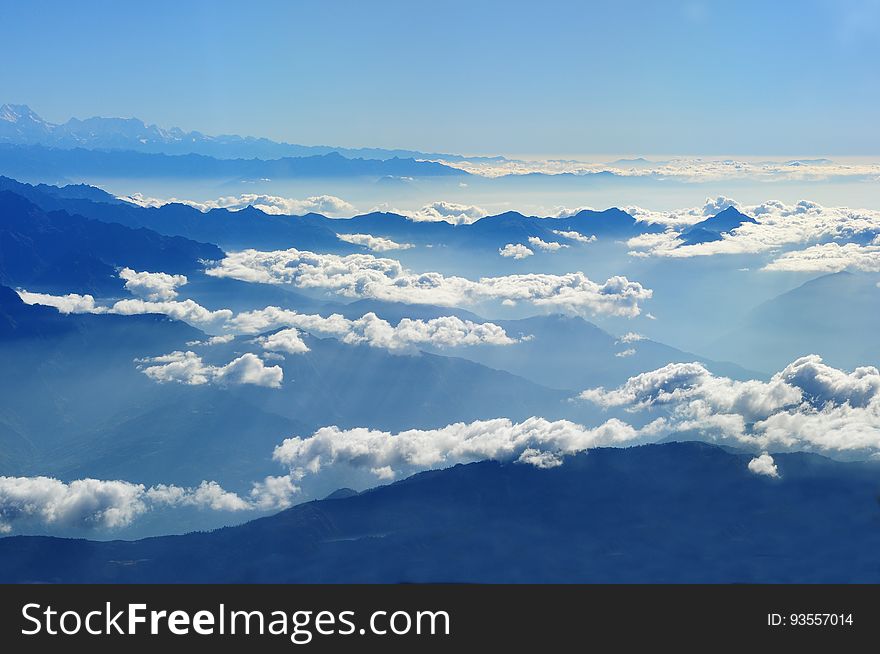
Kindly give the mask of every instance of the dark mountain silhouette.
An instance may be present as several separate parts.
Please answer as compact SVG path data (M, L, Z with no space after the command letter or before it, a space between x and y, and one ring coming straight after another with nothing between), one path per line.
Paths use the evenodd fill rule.
M746 468L751 455L692 441L618 449L598 449L567 458L562 466L546 470L515 463L482 462L418 474L403 481L352 496L306 503L266 518L218 531L135 541L98 542L39 537L0 538L0 579L4 582L108 582L112 583L203 582L608 582L877 582L880 578L875 556L880 542L877 463L840 463L810 454L775 454L781 479L756 476Z
M45 211L21 196L7 191L0 191L0 283L15 286L27 286L29 290L56 289L68 292L113 293L122 289L116 268L126 266L141 270L175 273L189 273L202 269L200 261L221 259L224 253L215 246L196 242L177 236L165 236L144 228L134 229L122 225L95 220L61 211Z
M728 233L746 223L757 224L756 220L738 211L735 207L731 206L709 218L695 224L683 231L681 238L688 245L721 240L723 233Z
M98 199L101 189L69 191L70 187L31 186L7 177L0 177L0 189L6 189L26 197L46 210L62 209L106 222L116 222L132 227L145 227L167 234L215 243L227 249L250 247L265 249L293 247L323 251L358 252L364 249L337 240L336 233L367 233L404 242L427 243L442 243L462 248L498 248L510 242L525 242L528 237L535 236L549 242L567 242L552 230L575 231L587 236L596 235L600 238L623 239L640 233L660 231L660 226L637 221L623 210L615 208L599 211L584 210L568 218L538 218L511 212L485 217L470 225L454 225L444 222L415 222L398 214L379 212L358 215L348 220L330 218L314 213L297 216L270 215L252 207L238 211L214 209L205 213L184 204L170 204L157 208L146 208L114 200L110 202Z

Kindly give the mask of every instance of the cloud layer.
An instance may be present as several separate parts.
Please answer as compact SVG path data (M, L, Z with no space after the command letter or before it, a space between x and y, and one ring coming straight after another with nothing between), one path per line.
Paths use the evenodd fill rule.
M279 366L266 366L262 359L252 353L246 353L224 365L220 366L205 364L201 357L192 351L176 351L169 354L138 360L138 369L152 379L160 383L175 382L190 385L202 385L206 384L225 385L247 384L272 388L279 388L283 379L283 369Z
M127 267L120 270L119 277L125 281L125 288L135 295L151 301L172 300L177 297L177 288L188 283L186 275L171 275L160 272L156 273L150 272L137 272Z
M603 407L621 407L632 412L662 412L670 432L692 432L711 440L720 440L760 450L813 451L826 454L843 454L870 456L880 454L880 371L872 366L860 367L848 373L825 364L819 356L810 355L795 360L767 381L739 381L713 375L698 363L675 363L631 378L615 390L601 388L584 391L579 397Z
M416 273L405 269L399 261L362 254L343 256L291 249L271 251L246 250L231 253L215 266L206 271L208 275L232 278L251 282L275 284L290 284L300 288L329 290L345 297L375 299L394 302L456 306L491 300L514 302L524 301L539 306L580 314L598 313L632 317L639 315L642 303L651 297L652 291L622 276L611 277L603 283L594 282L581 272L558 275L538 273L497 277L485 277L475 281L456 276L446 276L437 272Z
M665 213L652 212L634 207L626 208L637 219L668 225L667 232L640 235L627 241L631 255L683 258L724 254L756 254L780 250L795 250L783 254L766 266L765 270L832 272L848 268L873 271L880 269L880 211L842 207L824 207L814 202L802 201L790 206L775 200L752 206L738 207L740 211L755 219L756 223L746 223L730 232L722 234L720 240L687 245L681 237L682 229L716 213L727 206L738 206L727 197L708 201L704 207Z
M119 198L145 207L159 207L173 203L191 206L203 212L219 208L235 211L252 206L267 214L278 215L302 215L312 212L330 216L351 215L355 212L355 207L341 198L329 195L310 196L304 199L298 199L262 194L244 194L237 196L224 196L214 200L198 201L174 198L162 199L147 197L139 194Z
M488 215L488 212L479 206L462 204L444 201L437 201L426 205L415 211L401 211L397 212L416 222L447 222L453 224L471 224Z
M566 420L550 421L534 417L517 424L505 418L453 424L437 429L404 431L397 434L364 428L342 429L334 426L321 428L308 438L290 437L275 449L274 459L289 467L295 480L317 473L326 466L342 464L368 470L381 479L390 479L399 474L481 460L515 461L545 468L561 465L563 455L599 446L622 445L651 437L662 423L651 424L639 430L613 418L593 430Z
M526 246L522 244L514 244L508 243L498 250L499 255L506 258L512 258L516 260L521 260L533 255L535 253Z
M253 485L250 496L246 499L224 489L215 481L203 481L198 487L183 487L163 484L150 487L126 481L116 480L78 479L67 483L51 477L14 477L0 476L0 533L9 533L20 523L52 528L97 529L114 529L128 526L138 517L150 511L173 508L192 507L203 510L230 512L281 509L290 505L293 494L298 491L288 476L281 478L270 477Z
M121 300L109 306L99 306L91 295L70 294L57 296L18 290L23 302L54 307L63 313L119 314L123 315L160 314L203 328L232 332L212 337L205 341L193 341L187 344L193 347L230 343L235 334L251 335L283 327L295 328L321 336L330 336L349 344L364 344L393 351L410 352L419 346L452 347L475 345L510 345L518 341L507 335L504 329L493 323L478 323L453 316L445 316L427 320L404 318L395 326L370 312L354 321L336 313L326 317L315 314L304 314L273 306L235 314L228 309L212 311L191 300L158 302L138 300ZM279 352L298 353L309 351L296 332L292 330L281 336L271 336L260 341L265 349ZM191 358L180 361L167 361L176 365L169 372L184 365L189 370L202 370L202 365ZM202 383L219 381L215 375L207 374L208 381L201 381L206 375L198 374L191 377ZM284 338L287 343L287 349L281 345ZM175 353L182 355L195 353Z
M368 234L335 234L340 241L363 246L372 251L381 252L396 250L402 250L414 248L414 244L405 243L401 244L389 239Z

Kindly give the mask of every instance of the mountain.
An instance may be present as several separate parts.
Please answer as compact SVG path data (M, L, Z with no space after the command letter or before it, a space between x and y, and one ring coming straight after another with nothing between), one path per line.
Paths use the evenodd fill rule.
M713 373L742 380L760 378L762 374L752 372L732 363L708 360L704 357L677 349L646 338L637 341L623 342L594 324L580 317L556 314L516 320L492 320L513 337L531 337L521 343L503 348L480 346L469 347L462 352L463 356L487 366L508 371L547 386L578 391L599 386L613 387L640 373L656 369L673 362L701 362Z
M443 244L460 248L498 249L507 243L524 242L533 235L547 242L559 242L562 238L553 231L572 231L601 238L618 239L660 230L659 226L638 221L617 207L601 211L585 210L567 218L542 218L510 212L484 217L471 224L453 225L446 222L416 222L399 214L379 212L357 215L349 219L333 219L314 212L300 216L272 215L251 207L242 210L214 209L204 213L191 206L173 203L156 208L146 208L102 196L103 190L82 185L59 187L26 184L0 175L0 187L26 197L46 210L64 210L106 222L114 222L133 227L145 227L166 234L215 243L227 249L255 248L268 249L295 247L320 251L359 252L364 249L339 241L336 233L366 233L403 242Z
M738 211L735 207L731 206L710 217L691 226L683 231L681 237L684 242L689 245L720 240L723 233L728 233L746 223L757 224L756 220Z
M144 228L134 229L122 225L94 220L60 211L46 212L23 197L8 191L0 191L0 283L13 286L24 286L32 290L54 289L65 292L118 293L122 287L116 268L128 266L138 270L158 271L172 273L190 273L203 269L200 261L221 259L224 255L218 247L175 236L165 236Z
M728 358L759 370L772 371L780 369L798 357L808 354L819 354L831 365L845 369L868 365L880 366L880 353L876 345L877 327L880 323L880 276L868 273L851 273L844 271L815 278L754 308L741 323L722 335L706 349L711 356Z
M377 148L344 148L320 145L309 146L273 141L269 139L231 135L209 136L197 131L185 131L174 127L167 129L147 124L138 118L115 118L93 117L82 120L73 117L63 124L50 123L44 120L26 105L5 104L0 107L0 142L21 145L40 145L66 149L81 148L103 150L127 150L158 154L199 154L222 159L248 158L269 159L323 155L335 152L347 158L387 159L398 158L437 159L456 161L464 159L461 155L449 154L425 153L414 150ZM467 160L488 161L504 159L499 157L474 157Z
M751 455L695 441L617 449L597 449L567 458L561 466L545 469L514 463L482 462L418 474L399 482L357 494L298 505L279 514L211 532L128 541L99 542L41 537L0 538L0 581L72 583L253 582L291 583L498 582L681 583L867 583L880 581L875 555L880 544L877 463L843 463L804 453L774 455L782 478L759 477L746 468Z
M173 177L180 179L267 179L361 177L381 177L387 175L422 177L453 176L468 176L466 172L442 164L410 158L391 158L386 160L364 159L348 159L335 152L304 157L287 157L269 160L255 159L219 159L199 154L186 154L174 155L116 150L63 149L37 145L0 144L0 172L21 179L58 180L67 178L114 177L140 178Z

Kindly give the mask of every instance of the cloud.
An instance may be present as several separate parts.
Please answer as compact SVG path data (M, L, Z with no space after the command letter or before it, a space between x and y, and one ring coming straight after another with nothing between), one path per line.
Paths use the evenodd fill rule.
M766 452L763 452L760 456L752 458L748 464L748 469L755 474L778 478L779 476L777 466L774 461L773 457Z
M185 344L190 347L197 346L210 346L227 344L233 341L235 337L232 333L224 335L213 336L203 341L189 341Z
M637 342L644 340L646 337L638 333L634 332L627 332L618 338L616 342L621 343L627 344Z
M562 206L556 206L550 213L550 217L557 218L567 218L572 217L583 211L596 211L596 209L590 206L577 206L579 207L570 208Z
M627 241L633 256L656 256L681 258L725 254L754 254L789 248L811 243L828 247L810 248L790 257L780 256L766 270L830 270L844 262L845 266L864 267L872 270L876 268L878 242L863 248L839 246L840 243L854 243L863 245L877 239L880 234L880 211L842 207L824 207L814 202L802 201L790 206L774 200L758 205L739 207L742 212L756 219L756 223L746 223L730 233L723 234L720 240L688 245L680 238L680 230L697 220L685 221L682 216L702 220L703 211L695 209L667 214L666 218L655 214L649 216L652 221L668 224L671 228L662 233L640 235ZM633 215L640 219L647 218L645 213L628 208ZM724 199L720 203L716 201L710 212L730 201ZM832 246L844 247L843 251Z
M155 302L136 299L118 301L102 313L111 313L121 315L163 314L173 319L183 321L195 326L206 329L218 329L232 317L233 313L229 308L213 311L207 309L193 300Z
M550 230L555 234L567 239L582 243L591 243L596 241L598 239L594 234L588 237L576 231L554 230Z
M550 421L533 416L519 424L505 418L453 424L437 429L404 431L396 434L363 428L341 429L335 426L323 427L307 438L294 437L287 439L275 449L273 458L290 468L293 478L298 479L320 472L326 466L341 464L368 470L381 479L391 479L399 474L481 460L515 461L546 468L560 465L563 455L582 451L592 447L628 444L654 436L663 431L663 421L656 421L638 430L616 419L612 419L595 428L590 429L566 420Z
M116 529L128 526L146 512L187 507L222 512L260 511L277 510L290 507L294 495L300 491L289 476L266 478L262 481L253 483L249 496L245 498L224 489L215 481L203 481L195 487L160 484L151 487L122 480L81 479L65 482L49 477L14 477L0 476L0 533L10 533L16 524L37 525L45 528Z
M633 317L641 314L640 304L652 296L652 291L622 276L611 277L603 283L594 282L581 272L558 275L538 273L497 277L485 277L475 281L455 276L448 277L438 272L415 273L404 268L399 261L362 254L342 256L290 249L273 251L247 250L229 253L221 262L205 271L209 275L259 283L290 284L301 288L331 290L345 297L374 299L396 302L453 306L491 300L528 301L535 305L579 314L596 313Z
M526 246L522 244L511 244L509 243L499 249L500 256L507 258L512 258L516 260L520 260L531 256L535 253Z
M235 384L249 384L272 388L280 388L283 377L283 369L279 366L266 366L261 358L251 353L246 353L222 366L206 365L200 356L190 351L176 351L169 354L138 360L138 369L152 379L160 383L175 382L190 385L216 384L220 385Z
M563 248L567 248L570 246L554 242L546 242L539 238L540 237L528 237L529 244L541 250L549 252L554 252Z
M327 215L352 215L355 211L355 207L341 198L329 195L309 196L305 200L262 194L244 194L237 196L227 196L201 202L175 198L161 199L146 197L140 194L134 194L130 196L122 196L120 199L145 207L160 207L170 203L182 204L193 207L203 212L221 208L235 211L252 206L267 214L278 215L300 215L312 212Z
M110 311L105 307L96 306L95 298L91 295L81 295L72 293L64 295L55 295L18 290L17 292L24 303L32 305L36 304L56 308L61 314L96 313L107 313Z
M46 527L92 529L113 529L128 526L138 517L154 509L174 507L192 507L217 511L239 511L257 508L261 499L251 503L224 489L216 482L203 481L198 487L190 488L171 485L159 485L148 488L141 484L117 480L78 479L67 483L51 477L15 477L1 476L0 481L0 523L8 534L16 523L37 524Z
M632 356L636 354L636 348L629 348L616 353L615 352L615 356L620 358Z
M254 334L282 327L295 328L322 336L331 336L349 344L364 344L396 351L411 351L417 346L455 347L466 345L509 345L516 342L500 327L492 323L477 323L452 316L447 316L426 320L404 318L394 326L370 312L355 320L350 320L339 314L333 314L328 317L312 314L304 314L273 306L235 314L229 309L211 311L192 301L149 302L141 300L122 300L109 307L97 306L92 296L69 295L59 296L17 291L26 303L52 306L65 313L123 314L128 315L152 313L161 314L201 327L234 332L230 334L214 336L204 341L189 341L187 346L214 345L230 343L236 334ZM299 353L309 351L297 334L289 332L281 336L271 336L260 341L266 350ZM201 370L193 361L167 362L184 365L188 369ZM192 378L201 380L202 374Z
M618 388L609 390L601 388L584 391L579 397L606 408L622 407L631 412L662 411L671 431L697 433L709 440L720 440L759 450L813 451L830 455L844 453L869 455L880 454L880 371L874 366L859 367L849 373L826 365L818 355L809 355L796 360L765 382L755 380L739 381L713 375L698 363L677 363L632 377Z
M188 280L185 275L172 275L160 272L137 272L130 268L126 267L119 271L119 277L125 281L125 288L135 295L151 301L164 300L173 300L177 295L177 287L187 284Z
M455 225L462 224L471 224L488 215L487 211L478 206L461 204L443 201L437 201L424 206L417 211L405 211L399 212L415 222L447 222Z
M355 320L349 320L337 313L326 318L273 307L268 308L239 314L234 321L238 329L253 333L281 326L290 326L322 336L332 336L348 344L365 344L395 352L412 352L416 347L428 345L441 348L477 345L511 345L518 341L509 337L503 329L493 323L476 323L453 316L445 316L427 320L403 318L394 326L371 312ZM308 351L306 344L302 341L296 329L287 329L259 340L265 349L295 354Z
M847 269L871 272L880 272L880 245L871 245L865 246L854 243L841 244L833 242L809 247L805 249L788 252L783 254L764 266L763 270L774 271L815 272L839 272Z
M161 314L205 329L219 329L233 317L233 312L228 309L213 311L207 309L191 299L153 302L139 299L130 299L120 300L110 306L97 305L93 296L89 295L68 294L59 296L18 290L18 294L25 303L50 306L65 314L80 313L128 315Z
M414 248L414 244L406 243L401 244L386 238L373 236L369 234L336 234L337 238L342 241L349 243L363 246L370 250L378 252L383 252L393 250L402 250Z
M643 161L636 165L629 165L625 162L590 162L578 160L518 160L512 159L447 161L442 159L434 160L447 166L460 169L474 175L493 178L508 175L540 174L551 175L564 174L586 176L597 174L613 175L619 177L646 177L664 180L672 178L681 181L702 182L740 180L767 181L822 181L830 179L875 179L880 177L880 163L860 163L846 164L825 160L773 161L743 161L732 159L713 159L680 157L665 161Z
M301 338L298 331L294 328L287 328L265 337L261 337L258 341L265 350L276 352L282 352L290 354L298 354L308 352L309 348Z

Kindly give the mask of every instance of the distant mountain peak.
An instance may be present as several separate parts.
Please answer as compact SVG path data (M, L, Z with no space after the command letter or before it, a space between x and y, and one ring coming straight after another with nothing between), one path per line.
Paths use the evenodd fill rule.
M29 119L38 122L45 122L36 113L32 111L28 105L22 104L3 104L0 108L0 120L4 120L8 122L18 122L23 119Z
M728 233L747 223L758 224L755 219L741 212L735 206L730 206L708 218L693 225L681 233L686 244L696 244L720 240L723 233Z

